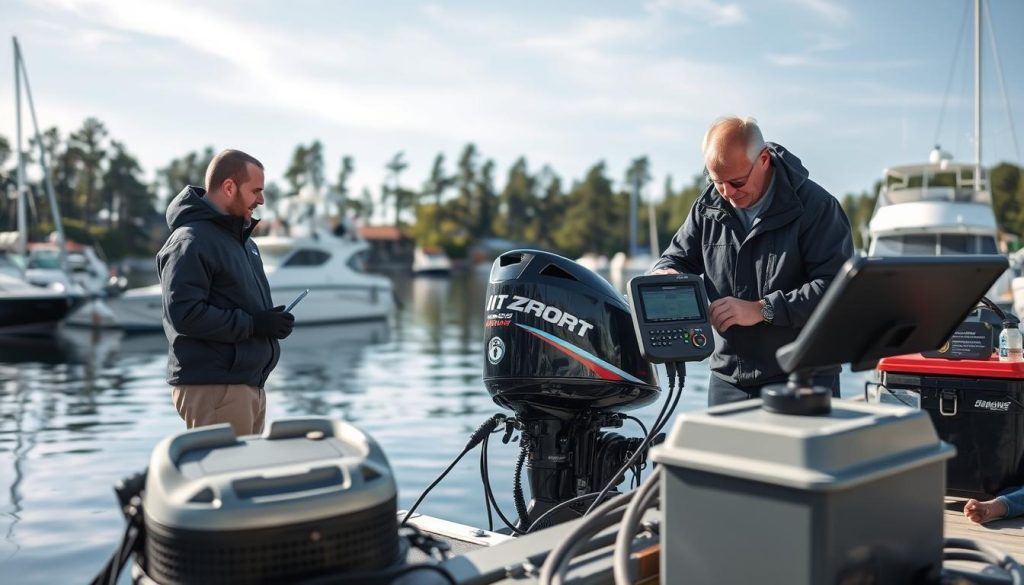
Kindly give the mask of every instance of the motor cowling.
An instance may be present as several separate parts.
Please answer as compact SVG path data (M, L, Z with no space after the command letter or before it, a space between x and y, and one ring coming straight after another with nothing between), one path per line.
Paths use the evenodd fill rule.
M660 390L654 370L641 356L626 300L608 282L592 271L566 258L548 252L533 250L513 250L500 255L492 264L485 308L485 362L484 381L495 402L520 414L538 411L562 417L584 410L627 410L648 404L656 399Z

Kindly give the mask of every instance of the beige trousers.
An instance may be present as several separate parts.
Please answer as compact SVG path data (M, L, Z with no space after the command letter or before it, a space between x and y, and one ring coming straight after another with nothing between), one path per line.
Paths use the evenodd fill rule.
M189 429L222 423L230 423L236 436L262 433L266 414L266 400L265 391L261 388L240 384L211 384L209 385L185 385L172 387L172 399L179 414Z

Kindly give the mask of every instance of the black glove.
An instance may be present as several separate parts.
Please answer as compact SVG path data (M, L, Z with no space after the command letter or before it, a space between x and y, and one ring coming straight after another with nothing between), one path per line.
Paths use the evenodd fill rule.
M253 316L253 337L270 337L278 339L283 339L289 336L293 330L294 322L294 316L290 313L284 311L285 305L279 305L270 310L263 311Z

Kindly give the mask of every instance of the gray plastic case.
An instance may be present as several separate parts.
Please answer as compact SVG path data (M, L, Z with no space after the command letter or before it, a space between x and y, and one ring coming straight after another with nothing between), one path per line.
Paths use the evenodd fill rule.
M323 418L294 418L274 420L262 436L235 437L228 424L196 429L164 440L152 452L146 487L145 510L147 518L166 527L196 530L231 530L264 528L363 510L395 498L396 488L384 453L375 441L350 424Z
M956 449L938 439L926 412L901 407L834 401L831 414L823 416L793 416L765 412L757 399L679 415L665 443L651 450L651 458L666 468L660 492L663 518L661 566L663 582L697 584L748 583L818 584L847 582L909 583L941 569L945 460L954 456Z
M228 424L199 428L163 440L153 451L148 471L143 506L146 529L145 562L147 575L159 583L243 583L290 582L315 575L380 569L399 561L396 485L383 451L374 440L350 424L325 418L290 418L273 421L262 436L235 437Z

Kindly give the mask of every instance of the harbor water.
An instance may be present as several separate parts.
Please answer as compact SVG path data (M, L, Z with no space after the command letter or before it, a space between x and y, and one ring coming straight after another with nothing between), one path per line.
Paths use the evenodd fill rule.
M165 378L166 344L162 334L139 335L66 329L53 340L0 339L0 580L4 585L88 582L118 544L124 525L111 487L120 479L145 468L152 448L161 438L185 429L172 405ZM401 305L388 321L333 326L299 327L282 344L283 358L267 384L268 418L305 415L327 416L355 423L383 446L400 486L400 507L407 507L462 449L471 431L498 409L482 384L484 348L482 314L488 274L482 271L445 278L395 277ZM477 452L467 456L421 505L420 512L475 526L487 526ZM512 473L518 447L494 441L489 450L491 481L505 515L512 518ZM707 366L691 363L679 411L700 408L706 404ZM844 397L863 392L863 375L846 373L841 377ZM661 400L634 413L650 427L662 404ZM638 437L640 428L629 422L620 433Z

